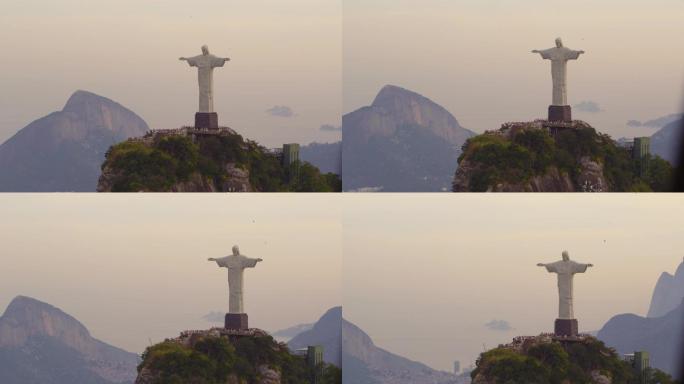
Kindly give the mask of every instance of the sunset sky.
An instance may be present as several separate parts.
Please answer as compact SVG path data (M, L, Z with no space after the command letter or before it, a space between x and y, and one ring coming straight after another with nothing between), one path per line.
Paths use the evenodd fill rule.
M17 294L29 296L56 306L82 322L96 338L136 353L141 353L150 343L177 336L184 329L206 329L214 325L202 319L207 313L228 311L228 292L227 271L206 259L228 256L236 243L244 255L265 260L254 268L245 271L245 306L251 326L273 331L317 320L327 309L341 304L341 228L339 207L331 202L331 195L268 195L149 194L141 195L65 194L11 195L0 195L0 266L0 314Z
M0 143L30 122L62 108L71 93L81 88L112 99L138 113L153 128L175 128L192 123L198 104L197 71L177 59L200 54L200 46L208 43L211 53L232 58L224 67L215 70L215 106L220 122L267 146L278 146L285 142L328 142L340 140L340 131L320 131L321 125L339 126L341 121L341 2L337 0L196 0L141 1L135 0L103 1L81 0L5 0L0 7L0 139ZM274 116L266 112L275 106L290 107L292 117Z
M477 132L499 128L502 122L527 120L545 117L551 100L550 62L529 51L553 47L555 37L561 37L568 48L587 51L579 60L568 63L568 102L573 105L586 101L595 102L602 112L586 113L574 107L573 118L586 120L598 129L615 137L652 135L654 128L626 128L627 120L647 120L682 111L684 82L684 53L678 46L684 32L684 2L680 0L581 0L569 2L558 0L345 0L343 4L344 86L343 111L347 113L370 103L383 85L394 84L413 90L442 105L453 114L463 126Z
M343 301L345 317L366 331L380 347L440 369L451 371L453 360L460 360L463 368L471 364L482 351L510 341L516 336L551 332L558 311L556 276L535 265L560 260L562 251L567 249L572 260L595 264L586 273L575 276L575 314L582 332L599 330L612 316L623 313L646 315L656 281L663 272L674 273L684 254L684 197L677 195L644 195L506 194L502 195L476 194L454 196L429 194L347 194L344 203ZM485 325L494 320L508 321L511 330L492 330Z

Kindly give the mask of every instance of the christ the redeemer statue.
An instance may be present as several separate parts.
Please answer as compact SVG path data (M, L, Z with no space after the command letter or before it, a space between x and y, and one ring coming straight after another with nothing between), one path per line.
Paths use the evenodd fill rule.
M196 128L218 128L218 123L217 116L215 120L210 120L216 115L214 111L213 102L213 69L217 67L223 67L224 63L230 60L229 58L223 58L210 54L207 45L201 46L202 54L197 56L187 58L182 56L178 60L185 61L192 67L198 67L199 103L199 109L196 118Z
M228 269L229 296L229 311L226 317L226 328L237 329L247 329L247 316L244 312L244 303L243 299L244 293L244 286L243 273L245 268L251 268L255 267L257 263L263 261L261 258L253 259L240 254L239 248L236 244L232 249L233 253L232 255L220 258L209 258L208 261L215 261L219 267L223 267Z
M531 52L540 54L543 59L551 60L551 69L553 86L552 97L552 104L549 109L549 120L558 120L567 121L571 120L570 115L570 108L567 102L567 60L577 60L580 54L586 53L582 50L578 51L572 50L564 46L561 39L555 39L556 47L543 50L534 50Z
M567 250L562 252L562 260L548 264L540 263L536 266L545 267L548 272L557 274L557 280L559 299L558 319L556 321L556 334L564 336L573 336L577 334L577 321L574 317L573 304L573 282L574 274L579 273L584 273L588 267L593 267L593 264L583 264L570 260Z

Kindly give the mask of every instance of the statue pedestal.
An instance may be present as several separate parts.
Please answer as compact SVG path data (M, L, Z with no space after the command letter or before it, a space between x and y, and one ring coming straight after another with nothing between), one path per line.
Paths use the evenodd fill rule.
M571 112L571 107L568 105L559 106L555 105L550 105L548 109L548 121L555 121L570 122L572 121Z
M248 315L245 313L241 313L237 314L233 313L227 313L225 317L225 328L233 330L244 330L248 329Z
M570 337L578 335L578 323L577 319L556 319L555 322L554 334L557 336Z
M197 112L195 115L195 129L218 129L218 116L216 112Z

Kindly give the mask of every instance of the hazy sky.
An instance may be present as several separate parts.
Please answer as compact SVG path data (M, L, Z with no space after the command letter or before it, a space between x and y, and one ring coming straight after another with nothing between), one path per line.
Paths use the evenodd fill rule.
M77 318L98 338L133 352L141 352L149 343L176 336L184 329L206 329L213 326L201 318L211 311L227 312L228 306L227 270L205 259L230 255L232 245L238 244L243 254L264 259L256 268L245 271L245 306L252 326L272 331L317 320L327 309L341 304L341 236L340 209L332 195L220 195L168 194L122 195L64 194L16 195L2 194L0 198L0 314L16 295L26 295L50 303Z
M575 278L575 312L581 331L599 330L613 315L624 313L646 314L656 281L663 271L673 273L684 257L684 196L674 195L617 194L600 195L504 194L500 195L476 194L454 196L389 194L375 195L345 195L343 218L344 237L343 282L344 316L365 330L379 346L442 370L451 370L453 360L460 360L463 368L471 364L482 350L508 342L515 336L552 332L558 309L556 276L535 265L560 260L562 250L568 250L572 259L596 265ZM484 325L493 320L506 320L513 329L509 331L492 331Z
M278 146L284 142L338 141L340 132L319 131L322 124L340 126L341 98L341 2L337 0L148 0L93 1L89 0L2 0L0 11L0 143L28 123L62 107L72 92L82 88L110 98L137 112L153 128L173 128L192 123L198 106L197 71L177 59L181 56L193 56L201 53L200 46L207 43L213 54L232 58L230 62L215 71L215 106L220 122L265 145ZM293 117L270 116L265 111L275 106L291 107Z
M625 124L629 119L646 120L681 111L684 80L684 52L679 48L684 31L684 0L580 0L571 2L555 0L343 0L343 61L344 83L343 110L347 113L370 103L384 84L395 84L418 92L447 108L463 126L477 132L499 128L505 121L522 121L545 117L551 100L550 62L529 51L554 47L554 39L560 35L568 48L587 51L579 60L568 63L568 100L571 105L587 100L597 103L604 112L583 113L574 107L574 117L587 121L600 130L616 137L653 134L654 130L646 128L627 128Z

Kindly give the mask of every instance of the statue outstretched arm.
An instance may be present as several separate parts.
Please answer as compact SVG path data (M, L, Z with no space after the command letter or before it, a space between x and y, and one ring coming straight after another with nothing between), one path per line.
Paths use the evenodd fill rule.
M544 267L547 265L543 263L538 263L537 266L540 267Z
M254 268L258 262L260 262L264 260L260 258L246 258L245 262L243 264L244 267L247 268Z

